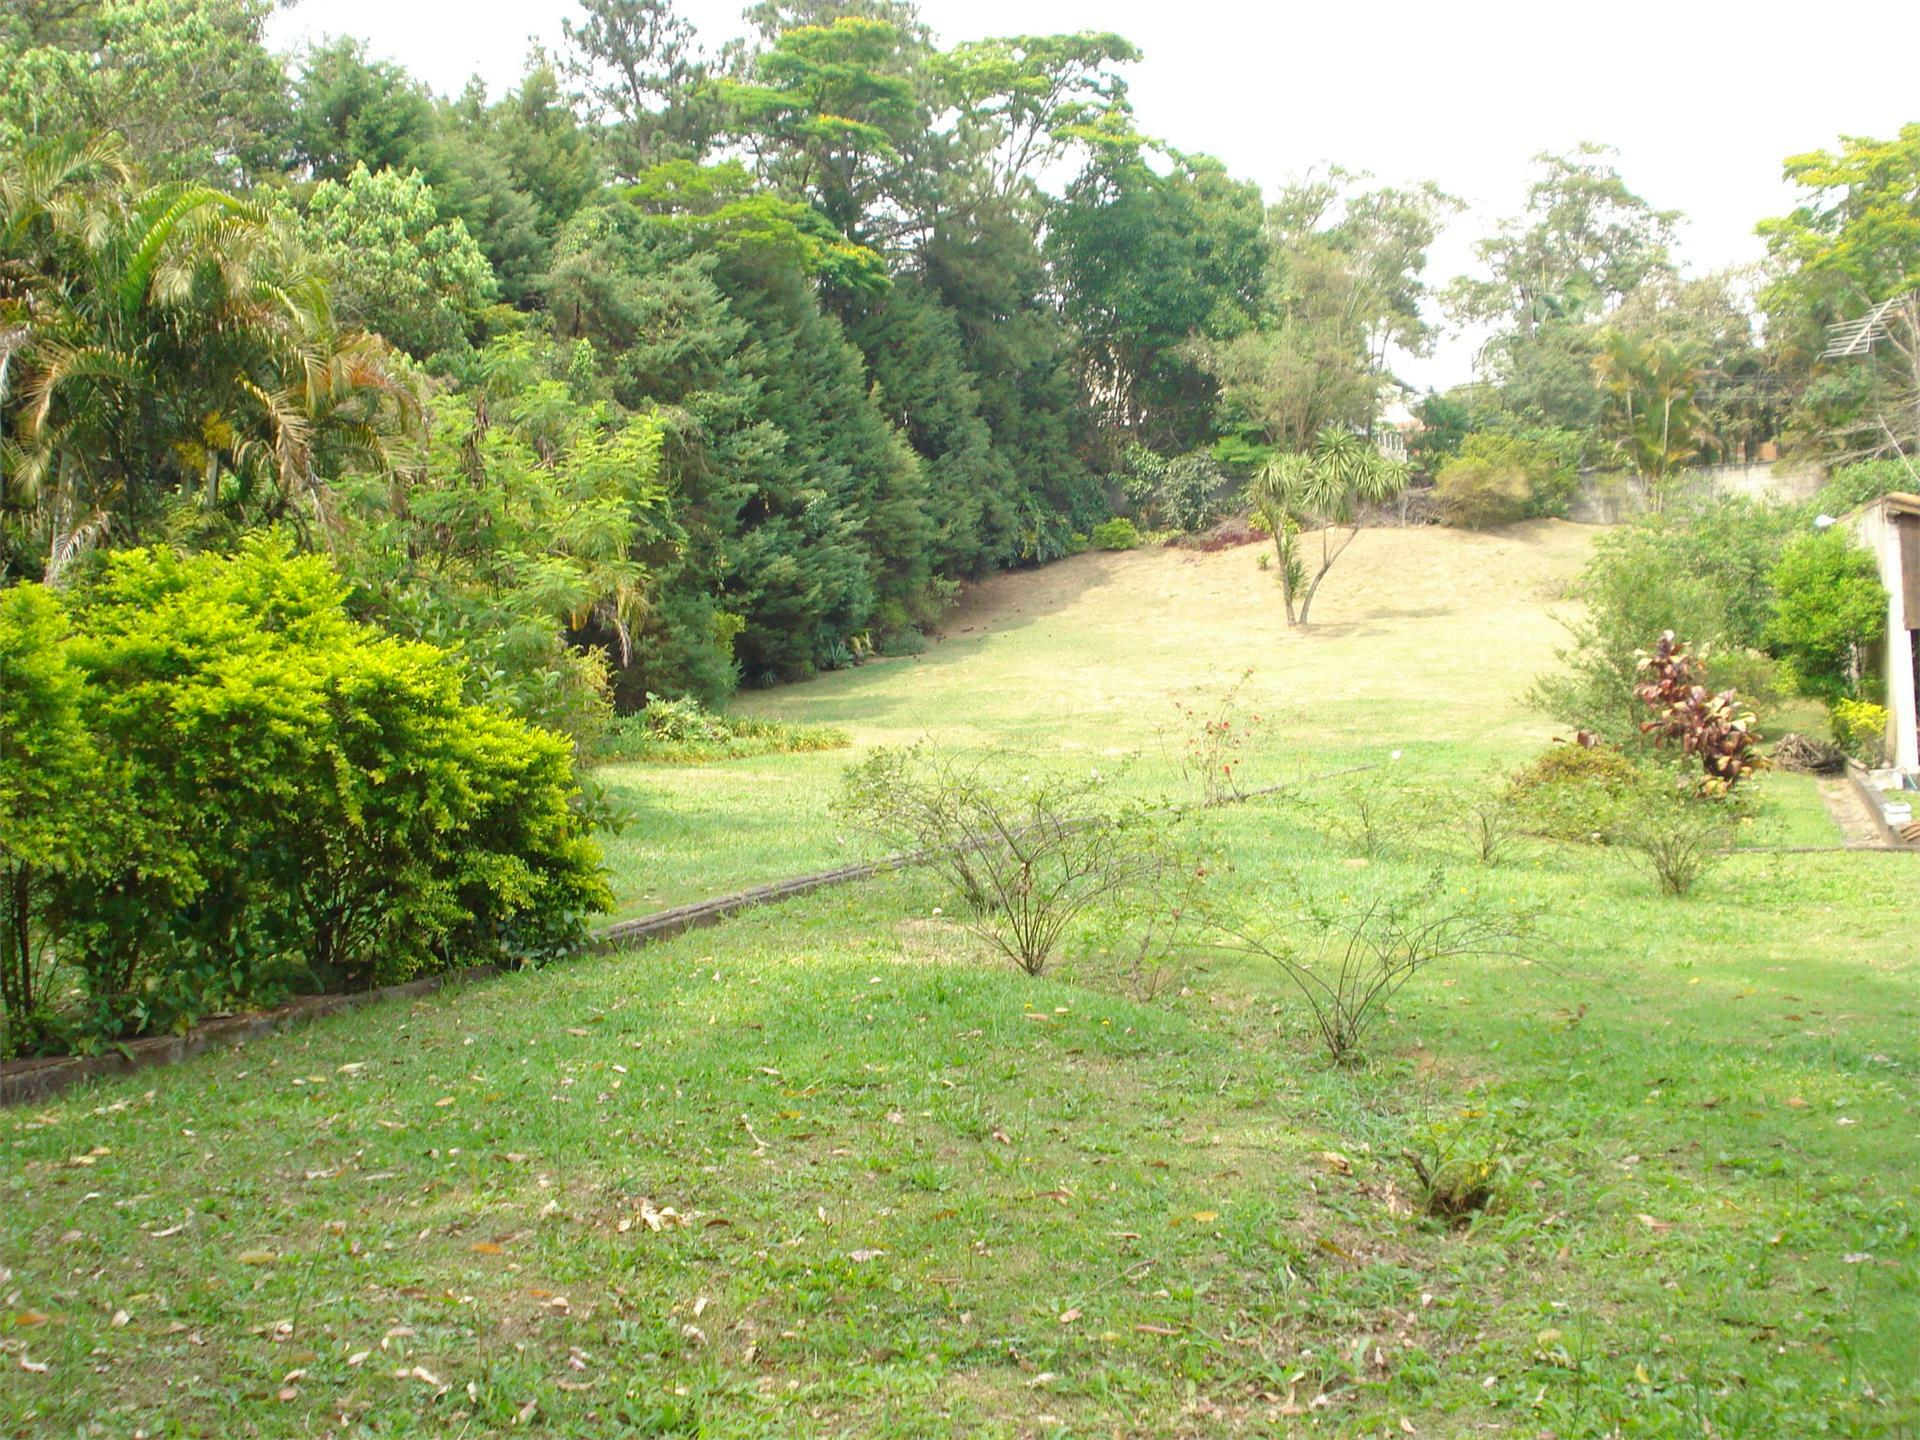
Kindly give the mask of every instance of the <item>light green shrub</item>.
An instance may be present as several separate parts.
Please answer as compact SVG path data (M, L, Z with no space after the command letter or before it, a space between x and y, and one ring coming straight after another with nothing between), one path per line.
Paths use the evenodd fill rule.
M1485 528L1548 515L1564 516L1577 483L1577 471L1560 446L1512 434L1485 432L1468 435L1457 454L1448 459L1436 473L1436 491L1449 523L1473 529Z
M1831 728L1835 744L1848 755L1870 766L1880 765L1885 756L1885 740L1890 723L1890 713L1886 707L1873 702L1844 699L1834 700L1829 711Z
M98 753L83 723L83 677L71 662L65 643L67 618L53 593L31 583L0 592L0 1059L36 1045L50 1018L42 983L48 957L40 923L48 874L87 867L95 857L89 842L90 819L107 801Z
M1091 543L1096 548L1108 551L1121 551L1135 549L1141 542L1140 533L1132 520L1125 517L1114 517L1094 527L1090 534Z
M1521 824L1528 832L1553 839L1581 842L1604 842L1622 815L1629 797L1644 783L1641 769L1626 753L1611 746L1556 743L1511 777L1505 794Z
M1822 533L1799 535L1785 546L1771 577L1776 596L1774 615L1766 630L1766 640L1798 693L1830 701L1855 696L1862 665L1885 631L1887 599L1871 554L1835 528Z
M708 710L692 697L670 698L649 694L643 710L616 719L603 738L598 752L601 759L679 763L701 763L779 753L808 752L842 748L851 744L851 737L839 727L793 724L748 716L724 715Z
M110 1037L182 1025L211 1010L263 1003L295 992L387 983L427 971L493 961L536 961L578 942L588 916L611 903L564 739L463 699L459 664L442 650L386 637L344 613L345 588L323 556L293 556L278 540L254 539L234 555L183 559L164 549L111 554L73 597L65 660L82 679L80 716L100 757L104 803L91 807L77 842L86 863L57 863L48 874L39 923L80 1002L62 1020L78 1036Z

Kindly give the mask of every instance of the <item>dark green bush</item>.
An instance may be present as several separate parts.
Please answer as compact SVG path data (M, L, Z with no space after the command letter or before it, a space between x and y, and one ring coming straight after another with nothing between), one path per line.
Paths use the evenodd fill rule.
M1221 513L1224 497L1231 484L1212 453L1201 449L1174 457L1162 456L1145 447L1133 444L1125 453L1125 471L1114 478L1138 515L1146 517L1153 525L1192 534L1204 529Z
M89 809L78 842L86 863L55 863L45 872L36 938L80 1002L65 1018L80 1034L107 1037L186 1024L198 1015L311 990L388 983L429 971L486 962L540 960L578 941L589 915L611 902L564 740L493 709L462 702L458 663L434 647L387 638L344 613L345 588L323 556L294 557L276 540L254 540L233 556L183 559L163 549L112 554L74 595L64 659L82 679L80 715L101 758L102 801Z

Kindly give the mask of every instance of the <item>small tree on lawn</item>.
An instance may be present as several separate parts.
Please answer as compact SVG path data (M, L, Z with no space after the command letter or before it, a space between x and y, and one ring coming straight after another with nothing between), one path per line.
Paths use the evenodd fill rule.
M1263 466L1248 486L1248 499L1273 535L1288 625L1306 626L1314 596L1331 569L1359 532L1363 505L1384 503L1404 490L1410 476L1406 465L1384 458L1368 440L1336 426L1320 430L1310 451L1278 454ZM1319 541L1317 557L1307 535L1317 530Z

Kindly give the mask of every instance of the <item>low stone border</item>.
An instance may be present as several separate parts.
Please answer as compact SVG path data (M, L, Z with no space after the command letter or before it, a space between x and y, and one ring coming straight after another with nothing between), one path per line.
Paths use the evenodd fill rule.
M796 877L709 900L688 904L607 926L591 934L584 949L600 954L675 936L692 929L716 923L741 911L803 895L815 890L865 879L910 863L906 857L890 857L884 860Z
M226 1048L316 1019L383 1001L419 997L463 981L480 979L503 973L501 965L486 965L434 975L410 982L361 992L303 997L273 1009L207 1020L178 1035L147 1037L122 1043L100 1054L15 1060L0 1066L0 1106L44 1100L84 1080L103 1076L127 1074L156 1066L171 1065L207 1051Z

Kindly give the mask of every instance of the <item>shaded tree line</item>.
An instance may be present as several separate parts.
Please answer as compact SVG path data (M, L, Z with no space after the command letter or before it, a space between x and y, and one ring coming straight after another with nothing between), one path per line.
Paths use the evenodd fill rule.
M262 43L267 0L24 0L0 20L0 425L0 574L57 580L93 552L152 541L217 549L266 524L334 554L366 617L468 649L475 688L585 739L608 696L699 695L803 675L869 650L912 650L966 577L1071 553L1116 508L1200 525L1254 476L1292 474L1340 436L1367 436L1399 384L1392 366L1435 338L1427 252L1458 204L1434 185L1389 186L1334 168L1266 195L1207 156L1178 152L1139 129L1124 74L1140 54L1114 33L1017 36L946 46L899 0L762 0L740 34L710 48L667 0L584 0L509 93L441 96L348 37L277 58ZM1532 437L1554 456L1617 457L1654 476L1782 434L1863 437L1905 394L1897 353L1841 374L1811 358L1819 330L1911 280L1915 265L1885 257L1911 210L1912 135L1790 163L1816 199L1767 231L1777 259L1755 309L1726 277L1684 280L1668 254L1676 216L1640 199L1599 150L1546 158L1526 213L1481 246L1484 273L1440 292L1454 317L1494 326L1486 385L1424 403L1430 463L1476 428ZM1175 477L1182 493L1156 496L1140 475ZM1338 518L1289 501L1300 526Z

